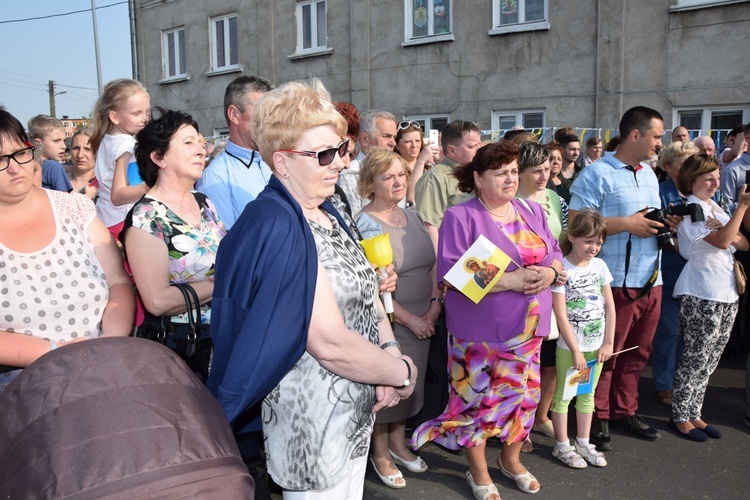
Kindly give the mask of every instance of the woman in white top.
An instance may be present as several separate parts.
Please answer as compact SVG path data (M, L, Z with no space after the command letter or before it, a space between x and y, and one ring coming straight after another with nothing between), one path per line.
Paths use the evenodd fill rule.
M680 299L680 324L684 340L684 350L674 377L671 427L683 437L695 441L705 441L709 438L718 438L723 435L716 427L706 424L701 418L701 410L709 376L715 369L730 335L738 308L738 297L733 268L735 250L746 251L749 247L747 239L738 231L750 202L750 195L744 186L739 196L737 207L731 218L711 199L719 187L719 162L709 155L697 154L686 158L678 174L678 186L681 192L688 195L687 202L700 205L706 222L692 222L690 217L685 217L678 227L677 232L680 254L688 260L675 285L674 296Z
M34 157L34 150L20 122L6 111L0 110L0 302L3 312L0 316L0 390L25 367L59 344L103 336L126 336L131 332L134 309L134 290L124 270L119 251L103 223L96 217L94 205L84 195L55 192L33 186L34 169L40 168Z

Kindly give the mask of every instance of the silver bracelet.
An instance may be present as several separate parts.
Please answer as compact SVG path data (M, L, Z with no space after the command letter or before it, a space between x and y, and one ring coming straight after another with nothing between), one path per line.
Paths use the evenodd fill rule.
M401 347L398 341L390 341L382 344L380 346L381 349L386 349L390 347L395 347L399 349L399 351Z

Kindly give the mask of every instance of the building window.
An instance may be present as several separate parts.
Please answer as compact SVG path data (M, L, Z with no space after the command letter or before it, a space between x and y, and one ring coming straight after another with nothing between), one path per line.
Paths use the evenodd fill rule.
M211 19L212 41L213 45L212 50L212 67L213 71L233 69L239 67L238 48L238 35L237 16L234 14L224 16Z
M313 52L325 50L327 46L326 5L326 0L304 0L297 3L297 53Z
M719 144L723 144L729 132L732 128L746 124L750 119L750 105L729 107L701 108L697 107L679 108L675 110L673 119L674 127L683 126L690 131L692 139L700 135L709 135Z
M497 34L545 29L549 29L548 14L548 0L493 0L493 27L489 34Z
M445 36L450 35L452 28L452 2L449 0L405 0L406 39L409 40L427 37L435 37L441 39L446 39Z
M494 140L515 126L521 126L528 130L540 129L544 128L545 118L545 113L541 110L512 110L508 111L505 110L501 111L493 111L492 116L492 136Z
M414 115L412 116L406 116L402 119L405 121L415 121L419 123L423 131L423 136L427 137L429 129L437 129L440 133L449 121L449 115Z
M163 32L162 49L164 69L164 78L169 79L181 77L186 75L185 33L184 28L180 28Z

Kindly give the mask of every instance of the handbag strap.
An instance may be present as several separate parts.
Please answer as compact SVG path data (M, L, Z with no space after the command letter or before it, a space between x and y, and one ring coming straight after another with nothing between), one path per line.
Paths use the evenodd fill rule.
M200 309L200 302L197 293L191 285L186 283L171 284L180 290L184 298L186 305L186 316L189 328L191 333L194 332L198 335L200 334L201 316Z

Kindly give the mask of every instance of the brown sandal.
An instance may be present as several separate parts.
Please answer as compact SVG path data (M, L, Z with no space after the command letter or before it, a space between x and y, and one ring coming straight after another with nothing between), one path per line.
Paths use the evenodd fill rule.
M663 391L656 391L656 396L658 400L662 405L671 406L672 404L672 390L667 390Z

